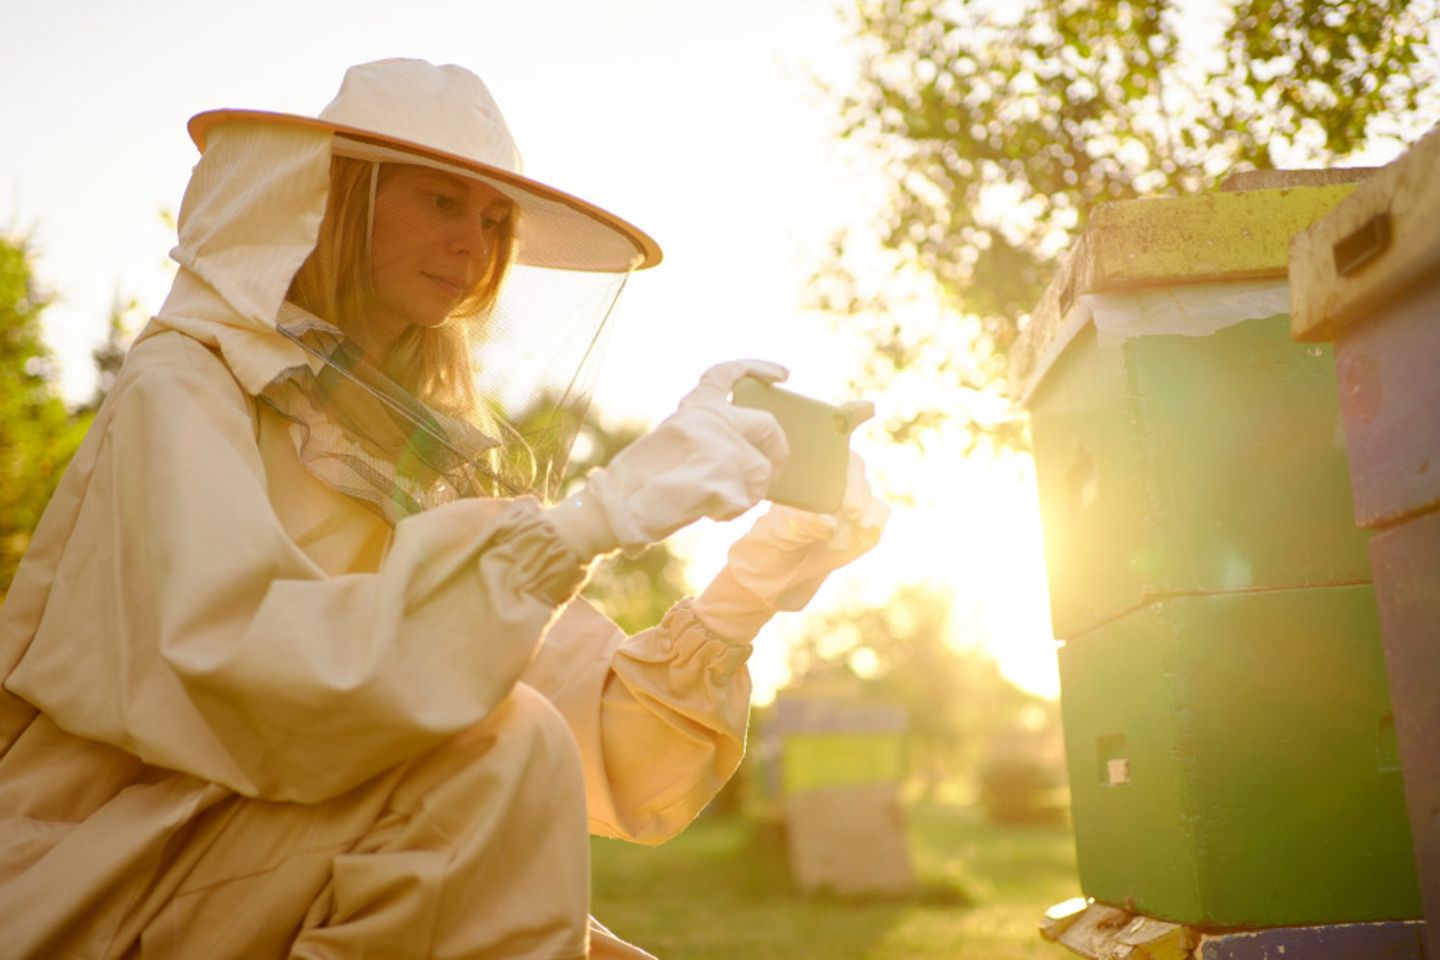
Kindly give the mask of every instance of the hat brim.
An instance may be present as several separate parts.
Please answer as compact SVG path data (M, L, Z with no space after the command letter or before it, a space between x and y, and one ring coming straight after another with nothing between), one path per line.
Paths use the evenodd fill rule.
M192 140L203 154L210 131L225 122L254 121L324 130L345 138L417 155L447 166L459 168L483 181L492 184L530 215L521 217L517 233L521 248L519 262L529 265L596 272L620 272L650 268L661 262L663 254L655 240L637 227L603 209L543 183L497 167L406 140L313 117L266 111L220 108L193 116L186 127ZM633 255L616 256L617 236L633 247Z

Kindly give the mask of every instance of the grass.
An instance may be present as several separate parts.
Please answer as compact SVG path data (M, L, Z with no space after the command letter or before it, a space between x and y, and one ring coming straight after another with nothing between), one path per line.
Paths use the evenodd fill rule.
M1036 930L1046 907L1078 894L1070 832L1065 826L997 827L965 808L921 808L910 811L909 835L920 891L906 900L860 900L802 896L790 890L785 873L783 841L779 831L738 816L701 818L676 840L655 849L599 839L592 841L595 913L608 927L666 960L849 958L924 960L931 958L990 960L1062 960L1066 951L1040 940Z

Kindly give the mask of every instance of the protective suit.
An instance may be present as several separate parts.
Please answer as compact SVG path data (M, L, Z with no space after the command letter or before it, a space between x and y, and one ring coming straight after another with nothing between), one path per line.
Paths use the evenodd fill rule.
M237 121L214 127L182 207L176 285L161 312L142 333L36 532L0 615L0 955L7 957L528 957L647 956L588 920L588 832L656 844L682 829L733 773L741 758L751 685L744 667L752 634L777 605L728 574L715 590L713 623L701 619L705 598L680 603L654 628L629 638L577 596L591 555L619 545L605 531L638 526L592 515L577 528L531 497L453 497L397 519L323 481L304 461L294 419L265 398L284 373L316 361L277 329L290 279L312 249L325 207L333 130Z

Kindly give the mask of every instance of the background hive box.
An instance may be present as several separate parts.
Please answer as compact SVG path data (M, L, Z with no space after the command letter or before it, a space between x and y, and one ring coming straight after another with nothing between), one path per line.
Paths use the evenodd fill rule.
M1397 741L1402 762L1406 801L1427 921L1440 923L1440 511L1433 511L1380 533L1371 542L1385 653L1396 722ZM1427 931L1433 949L1440 946L1440 937L1434 929Z
M1153 916L1199 926L1278 926L1411 918L1420 910L1372 588L1358 585L1169 599L1147 606L1066 645L1061 652L1062 699L1079 869L1085 894Z
M913 890L915 879L906 837L906 823L896 783L878 783L814 789L787 795L785 803L787 855L794 885L803 892L828 892L840 895L903 895Z
M1093 328L1083 330L1060 356L1030 399L1030 407L1055 637L1069 639L1153 599L1169 595L1362 582L1370 579L1364 534L1352 524L1348 471L1340 437L1334 368L1328 347L1295 344L1284 314L1241 322L1205 336L1149 335L1102 346Z
M1439 127L1293 240L1290 267L1294 306L1291 329L1298 340L1334 339L1357 524L1384 529L1370 543L1409 815L1426 915L1426 940L1430 956L1440 956L1440 131Z
M782 770L782 788L786 795L816 789L883 783L898 784L904 777L906 760L905 735L908 723L905 709L897 704L856 698L789 692L776 699L774 720L768 725L767 735L778 739Z
M840 894L902 894L913 888L914 876L907 844L904 814L899 801L899 786L905 771L906 712L899 705L869 700L791 692L778 698L770 733L779 737L788 860L794 884L804 892L827 890Z
M1440 510L1440 260L1437 256L1437 278L1423 289L1416 289L1379 312L1374 322L1344 330L1335 344L1342 416L1354 491L1354 518L1361 527L1380 528L1425 511Z

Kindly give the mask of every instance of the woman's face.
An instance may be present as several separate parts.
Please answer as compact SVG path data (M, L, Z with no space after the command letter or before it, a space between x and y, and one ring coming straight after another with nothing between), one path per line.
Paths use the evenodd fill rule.
M472 294L485 275L500 227L509 211L509 201L485 184L421 166L401 165L387 170L377 189L371 247L371 279L381 307L379 320L393 339L411 325L431 327L441 324L463 300Z

